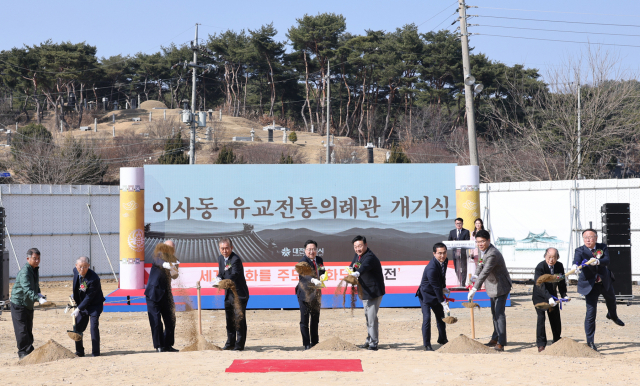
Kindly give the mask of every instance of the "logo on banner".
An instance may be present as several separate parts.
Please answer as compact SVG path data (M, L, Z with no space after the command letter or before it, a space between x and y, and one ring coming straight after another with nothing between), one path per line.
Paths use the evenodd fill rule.
M142 252L144 249L144 231L141 229L136 229L129 234L128 239L128 244L131 249L135 252Z
M467 200L463 205L464 208L471 211L476 210L478 204L470 200Z
M123 206L124 209L129 211L134 210L138 208L138 204L134 201L133 200L127 203L124 203Z
M281 252L283 257L287 257L290 256L291 252L292 251L288 248L286 247L284 248L283 248Z

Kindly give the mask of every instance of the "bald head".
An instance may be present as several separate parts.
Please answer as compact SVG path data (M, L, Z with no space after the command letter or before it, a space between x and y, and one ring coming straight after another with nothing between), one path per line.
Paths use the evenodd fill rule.
M175 244L172 240L168 240L164 242L164 244L169 246L175 249Z

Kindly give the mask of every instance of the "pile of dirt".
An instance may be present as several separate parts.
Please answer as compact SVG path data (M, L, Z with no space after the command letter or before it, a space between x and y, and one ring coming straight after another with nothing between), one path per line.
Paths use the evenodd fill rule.
M149 101L145 101L140 104L140 108L143 109L150 110L154 108L159 109L167 109L167 107L163 102L152 100L147 100Z
M492 348L486 346L481 343L471 339L466 336L462 334L457 337L446 344L437 350L440 353L468 354L487 354L496 353L497 351Z
M18 363L21 365L30 365L56 361L64 359L75 358L75 354L69 350L53 340L49 340L46 344L36 349Z
M554 356L577 357L597 358L602 357L602 354L592 349L584 343L579 343L572 339L568 338L563 338L552 345L547 347L541 354Z
M354 344L343 340L337 337L332 337L319 343L310 349L312 350L335 351L356 351L360 349Z
M216 351L222 351L221 348L207 341L203 335L197 334L196 337L195 342L188 346L187 346L180 350L180 352L199 351L211 350Z

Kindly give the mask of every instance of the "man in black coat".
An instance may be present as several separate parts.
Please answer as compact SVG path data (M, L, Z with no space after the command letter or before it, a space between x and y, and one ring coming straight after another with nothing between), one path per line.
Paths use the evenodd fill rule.
M225 308L227 339L223 349L228 350L240 351L244 350L247 332L246 315L246 309L249 298L249 291L246 283L242 261L240 257L233 252L233 246L232 241L228 238L222 238L219 242L219 249L221 254L218 258L219 268L219 272L217 277L213 284L215 285L221 280L228 279L234 282L240 303L242 315L238 315L234 306L235 299L232 291L228 289L225 290ZM235 319L239 319L237 324Z
M464 287L467 277L467 255L465 249L457 248L452 249L455 271L460 287ZM448 241L455 241L470 240L470 234L469 230L463 228L463 218L455 218L455 224L456 228L450 231Z
M170 283L171 278L170 275L171 265L160 257L162 255L156 255L154 259L149 275L146 289L144 293L146 298L148 316L151 329L154 348L159 352L179 352L172 347L175 342L175 327L176 323L175 308ZM169 240L163 243L175 249L174 243Z
M549 322L551 327L554 343L561 339L561 322L560 311L558 305L559 301L558 290L560 294L560 297L567 301L570 300L567 294L567 287L566 282L564 279L559 282L549 282L545 283L540 286L534 284L532 298L533 304L548 303L554 307L547 310L540 309L536 309L537 315L536 344L539 352L543 351L547 344L547 340L545 328L545 314L548 314ZM565 271L562 263L558 262L559 254L557 249L551 247L546 250L544 256L545 260L539 263L535 268L534 283L537 282L538 278L545 274L564 275Z
M86 329L90 320L91 324L90 330L91 334L92 350L91 356L95 357L100 355L100 343L99 318L103 310L103 306L105 299L102 292L100 278L90 267L89 259L84 256L77 259L75 267L73 270L73 299L77 306L72 314L76 319L75 331L82 334ZM85 355L84 351L83 340L75 342L77 356L82 357Z
M375 351L378 349L378 319L377 315L385 290L384 277L380 261L367 246L365 237L358 235L352 241L354 248L355 254L352 262L348 269L353 271L353 276L358 279L358 292L362 300L367 324L368 334L365 344L360 347Z
M608 245L596 243L597 239L597 232L592 229L588 229L582 232L584 245L576 249L573 263L578 272L578 292L585 297L586 306L585 329L587 344L593 349L597 351L594 341L598 298L601 294L605 301L608 311L606 317L619 326L624 326L624 323L618 318L615 294L613 286L611 274L607 267L610 263L610 259L607 246ZM586 261L587 266L581 267L583 261Z
M442 320L449 311L448 302L445 298L450 292L446 287L447 251L446 245L442 243L436 243L433 247L433 258L427 265L424 270L420 286L416 294L420 300L423 316L422 332L423 336L423 343L426 351L433 351L430 341L431 337L431 309L436 317L436 322L438 330L438 338L437 342L442 345L448 343L446 332L446 325Z
M300 329L305 350L309 349L314 346L319 342L318 328L321 305L321 291L314 288L322 282L318 279L325 271L323 264L323 259L317 255L317 242L312 240L307 240L304 245L305 249L305 255L299 262L305 262L312 268L312 276L300 275L298 284L296 287L296 293L300 309ZM311 319L311 323L309 326L309 319Z

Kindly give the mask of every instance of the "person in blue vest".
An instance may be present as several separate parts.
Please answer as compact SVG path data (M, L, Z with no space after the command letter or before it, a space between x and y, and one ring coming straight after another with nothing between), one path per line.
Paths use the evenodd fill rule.
M296 293L300 309L300 329L305 350L309 349L317 344L319 340L318 328L321 304L321 292L315 287L321 284L319 278L325 271L322 257L317 256L318 253L317 242L312 240L307 240L304 245L305 251L305 255L299 262L305 262L312 268L312 274L308 276L300 275L298 284L296 287ZM311 323L308 322L311 318Z
M90 320L91 324L90 330L91 334L92 350L91 356L95 357L100 356L100 343L99 318L102 312L105 299L102 292L100 278L90 267L89 259L85 255L76 260L76 264L73 270L73 298L77 306L72 314L76 319L75 332L81 333L85 332ZM77 356L82 357L85 355L83 341L81 340L75 342Z
M148 316L151 329L154 348L159 352L178 352L178 350L172 347L175 342L175 328L176 322L175 309L171 287L171 272L173 269L171 262L165 261L162 257L164 253L158 253L154 257L148 280L146 289L144 293L146 298ZM172 240L167 240L163 244L170 249L172 256L175 246Z
M443 321L445 314L449 312L448 302L445 296L451 293L446 287L447 253L447 248L445 244L441 243L436 243L433 247L433 258L425 267L420 285L416 295L420 300L423 316L422 330L424 347L426 351L434 351L431 345L431 310L435 314L438 331L438 338L437 342L442 345L448 343L446 332L446 325Z

